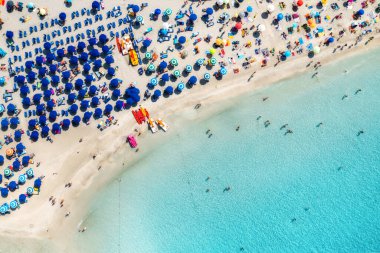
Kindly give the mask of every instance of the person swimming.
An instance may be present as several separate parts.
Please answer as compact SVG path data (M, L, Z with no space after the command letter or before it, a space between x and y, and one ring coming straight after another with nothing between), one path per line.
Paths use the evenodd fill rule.
M365 131L361 130L357 133L357 137L358 136L364 133L364 132Z
M259 116L255 119L257 120L261 119L262 116Z
M323 125L323 123L321 122L317 124L316 127L319 127Z
M261 101L265 101L270 97L265 97L261 99L263 100Z
M356 89L355 95L356 95L363 90L359 89L357 91Z
M345 94L342 98L342 100L343 100L349 96Z
M228 187L224 188L223 192L229 191L231 189L230 186L226 186Z
M209 128L206 132L206 134L209 134L211 130Z
M208 138L211 138L213 134L209 134Z
M264 122L264 126L267 127L270 125L270 121L268 120Z
M239 131L240 127L241 126L237 126L236 131Z
M289 129L288 128L284 135L290 134L294 132L293 131Z
M285 124L281 126L280 130L281 130L288 126L288 124Z

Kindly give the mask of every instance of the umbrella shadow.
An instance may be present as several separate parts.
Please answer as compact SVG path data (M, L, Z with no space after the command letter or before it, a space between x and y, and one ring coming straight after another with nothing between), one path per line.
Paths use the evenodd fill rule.
M203 79L201 79L200 82L201 85L205 85L209 82L207 80Z
M199 71L201 67L202 66L198 66L200 65L196 63L193 65L193 70L195 71Z
M262 13L261 14L261 18L264 19L268 19L269 15L267 11L266 11Z
M184 77L188 77L190 73L185 70L182 71L182 76Z

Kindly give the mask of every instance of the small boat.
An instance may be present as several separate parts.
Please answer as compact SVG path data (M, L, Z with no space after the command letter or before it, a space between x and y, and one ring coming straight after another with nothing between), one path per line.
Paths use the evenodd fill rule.
M129 143L132 148L136 148L137 146L137 142L134 136L132 135L128 135L127 139Z
M158 118L156 121L156 123L162 130L166 132L168 129L168 125L163 121L161 120L163 119Z
M158 130L156 125L155 124L154 120L152 118L148 118L148 123L150 128L152 132L152 133L156 133L157 131Z

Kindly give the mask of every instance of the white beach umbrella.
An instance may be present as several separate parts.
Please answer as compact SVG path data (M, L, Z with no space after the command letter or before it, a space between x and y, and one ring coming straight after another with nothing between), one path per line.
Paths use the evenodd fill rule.
M313 52L316 54L318 54L320 51L321 50L320 47L316 46L313 48Z
M222 5L224 4L224 1L222 0L217 0L217 5L221 6Z
M265 25L261 24L259 24L257 28L258 28L258 31L262 32L266 30L266 29Z
M269 12L273 12L275 8L273 4L268 4L267 9Z
M169 23L165 22L164 24L163 22L162 28L165 29L169 29L170 25Z

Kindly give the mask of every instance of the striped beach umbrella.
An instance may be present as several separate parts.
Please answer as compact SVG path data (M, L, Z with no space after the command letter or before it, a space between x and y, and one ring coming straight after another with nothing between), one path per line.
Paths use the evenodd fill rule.
M158 82L157 78L153 78L150 80L150 84L154 86L156 86Z
M10 202L10 208L13 210L17 208L18 208L19 204L18 204L17 200L14 200Z
M205 73L204 75L204 79L207 80L207 81L211 79L211 75L209 73Z
M18 178L19 184L24 184L26 181L26 176L24 174L20 174L22 175L19 175L19 180Z
M156 68L155 68L154 64L150 64L148 65L148 69L150 72L154 72Z
M221 67L220 72L222 75L226 75L227 73L227 69L226 68L222 68Z
M186 65L185 69L186 71L186 72L190 73L192 70L193 69L191 65Z
M8 211L6 206L5 205L1 205L3 206L0 206L0 213L3 214L4 214Z
M215 57L212 57L209 62L211 62L209 63L213 66L216 65L217 61Z
M173 12L171 8L167 8L164 12L164 15L166 15L170 16L172 13Z
M177 86L177 90L180 91L182 91L183 90L185 86L183 82L180 82Z
M28 187L27 189L27 193L29 197L30 196L33 195L34 191L32 187Z
M152 55L151 52L146 52L145 54L145 58L149 60L152 59Z
M170 60L170 64L173 66L177 66L178 64L178 60L175 58L174 58Z
M144 20L142 16L137 16L136 19L137 22L142 23Z
M5 168L7 169L4 169L4 176L6 177L10 177L12 173L10 169L9 168Z
M197 60L197 65L202 66L204 63L205 59L203 58L201 58Z
M31 168L27 170L26 173L26 174L28 178L32 178L34 175L33 169Z
M175 70L173 73L176 78L177 76L177 78L181 76L181 74L179 70Z

